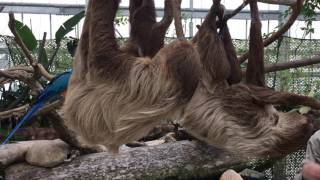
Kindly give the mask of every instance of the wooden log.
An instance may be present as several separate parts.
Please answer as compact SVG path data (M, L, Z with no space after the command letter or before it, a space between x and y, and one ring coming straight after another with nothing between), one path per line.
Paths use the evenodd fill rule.
M241 170L248 166L246 160L234 157L214 148L195 141L179 141L174 143L169 143L156 146L135 148L122 151L118 154L102 153L90 154L78 157L71 162L62 164L58 167L52 168L43 168L31 166L24 163L13 165L5 170L5 178L9 180L30 179L52 179L56 180L61 179L145 179L196 179L208 177L215 177L228 169Z

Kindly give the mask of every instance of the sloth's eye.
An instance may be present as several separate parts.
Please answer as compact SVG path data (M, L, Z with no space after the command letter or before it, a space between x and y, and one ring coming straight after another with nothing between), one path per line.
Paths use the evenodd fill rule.
M274 114L273 117L274 125L277 125L279 121L279 116L276 114Z

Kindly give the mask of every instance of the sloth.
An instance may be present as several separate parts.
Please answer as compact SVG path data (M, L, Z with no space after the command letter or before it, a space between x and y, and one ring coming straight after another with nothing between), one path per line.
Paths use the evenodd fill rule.
M243 83L237 74L241 73L240 66L233 55L228 54L229 50L234 50L226 23L220 28L221 34L226 34L224 38L220 38L216 24L216 9L213 5L195 38L191 42L183 39L176 40L165 46L158 46L157 50L149 54L140 37L131 32L132 39L138 39L131 42L142 51L142 55L135 55L118 47L114 33L114 20L119 4L119 0L90 0L82 34L73 64L74 72L70 80L63 110L65 125L75 132L81 142L92 145L101 144L114 152L118 152L119 146L142 138L163 120L168 118L180 120L185 129L197 138L210 144L233 153L255 156L278 155L288 153L299 147L308 137L308 133L312 128L307 118L295 112L283 113L277 111L273 105L283 104L304 105L319 109L320 103L314 99L308 97L282 92L278 92L250 81ZM254 66L248 66L248 71L257 72ZM255 27L259 26L256 21L252 21ZM151 0L141 0L143 4ZM247 72L247 76L253 75ZM252 58L248 60L255 62Z
M73 67L74 72L70 80L66 98L63 108L65 124L79 136L80 141L90 144L102 144L109 148L109 150L117 151L120 145L139 139L146 135L154 126L158 125L161 120L167 117L180 116L182 109L191 98L196 87L199 81L200 72L200 57L193 44L187 41L175 41L159 50L153 58L147 57L137 57L120 49L116 41L114 34L114 20L119 3L119 0L109 1L90 0L88 6L87 13L82 34L77 51Z

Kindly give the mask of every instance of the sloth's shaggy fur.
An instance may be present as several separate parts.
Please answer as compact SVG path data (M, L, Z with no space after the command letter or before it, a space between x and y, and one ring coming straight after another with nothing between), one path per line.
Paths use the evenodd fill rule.
M291 94L277 92L264 87L242 84L229 85L226 80L230 75L230 69L223 41L218 38L215 17L211 9L197 36L197 40L192 42L177 40L164 47L152 58L147 57L137 58L119 49L115 39L113 23L120 0L90 0L83 32L74 63L74 72L71 78L63 110L66 125L77 133L80 139L89 144L103 144L111 150L117 151L120 145L142 138L155 126L168 117L172 119L181 119L185 128L196 137L208 143L235 153L245 155L275 155L287 153L297 148L309 137L307 132L312 128L305 117L294 112L282 113L276 111L271 104L300 104L320 109L320 103L312 98Z

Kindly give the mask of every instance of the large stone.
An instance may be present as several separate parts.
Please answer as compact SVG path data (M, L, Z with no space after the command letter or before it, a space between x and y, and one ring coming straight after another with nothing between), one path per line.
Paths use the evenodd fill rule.
M27 152L25 158L28 163L35 166L46 167L53 167L58 165L64 162L65 158L66 160L70 151L69 146L69 145L59 139L51 141L41 141L37 143L34 143Z

